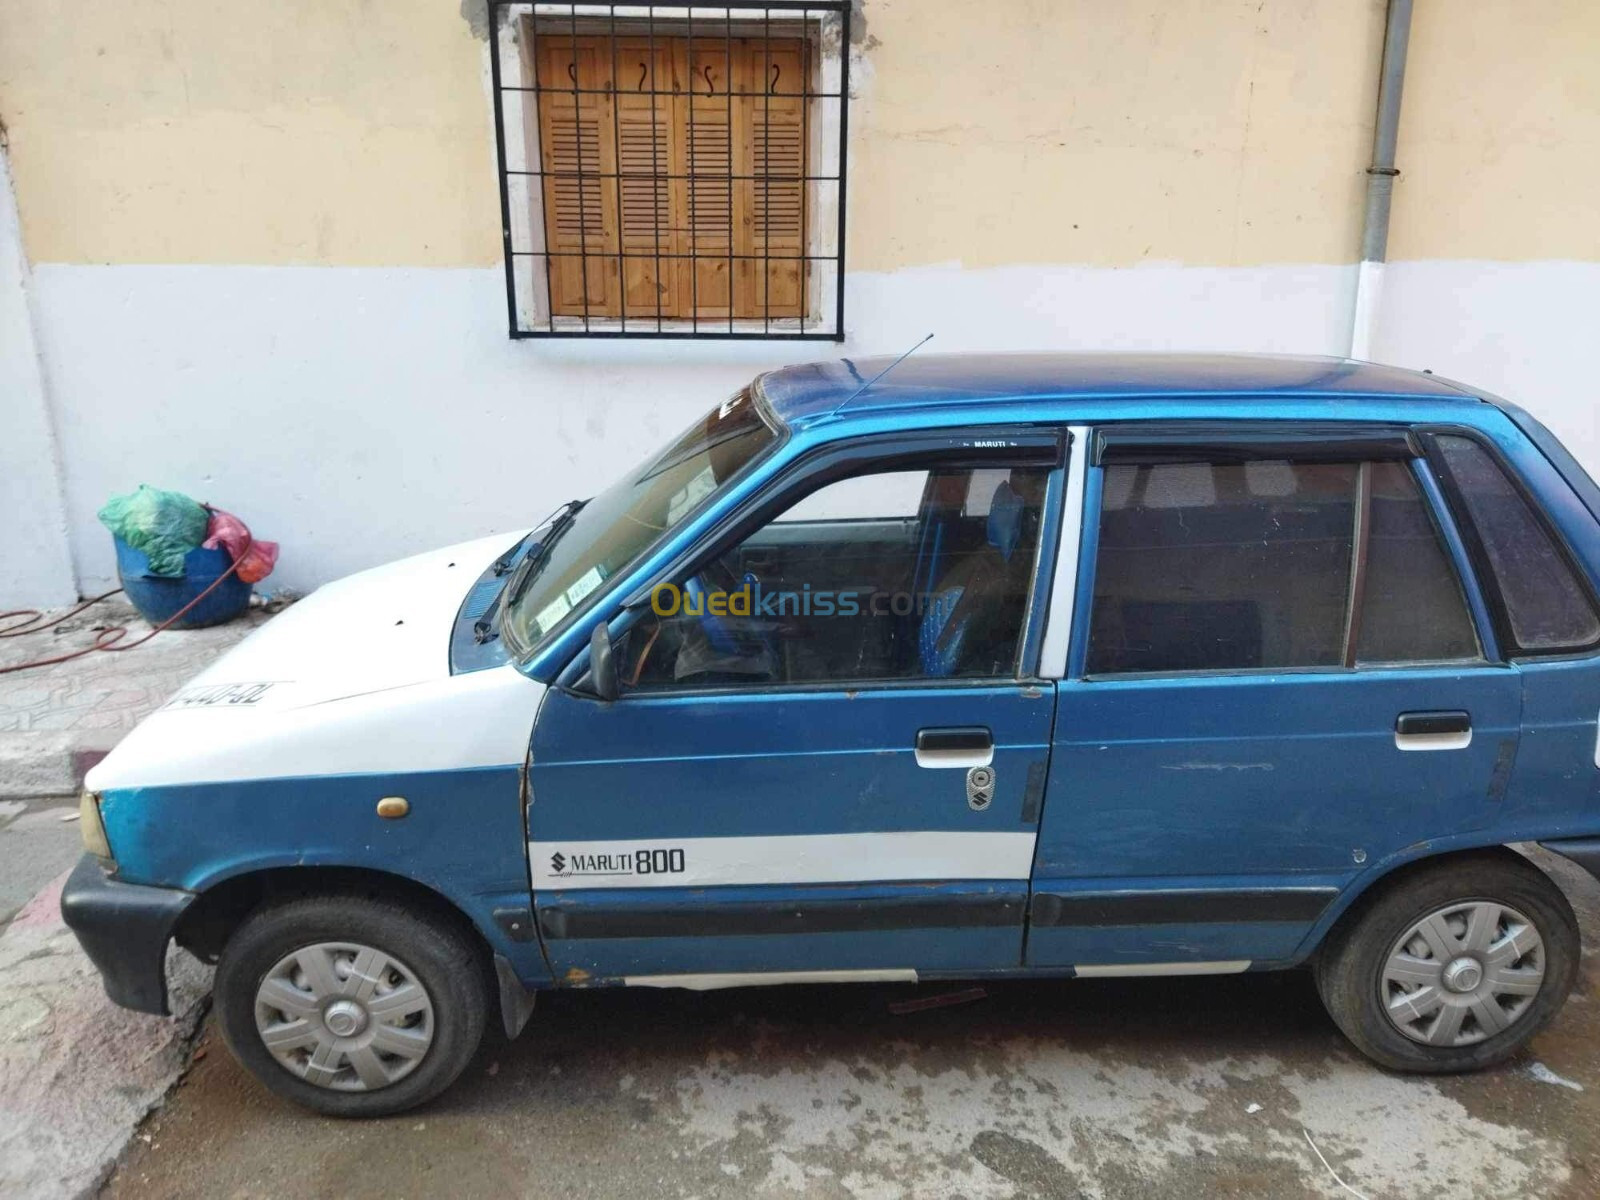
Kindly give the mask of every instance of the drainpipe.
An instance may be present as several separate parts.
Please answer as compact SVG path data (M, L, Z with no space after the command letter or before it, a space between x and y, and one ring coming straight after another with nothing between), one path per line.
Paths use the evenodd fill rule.
M1351 358L1368 359L1378 312L1386 257L1393 183L1399 172L1395 167L1396 145L1412 12L1412 0L1389 0L1388 4L1371 164L1368 169L1363 232L1353 311L1349 353Z

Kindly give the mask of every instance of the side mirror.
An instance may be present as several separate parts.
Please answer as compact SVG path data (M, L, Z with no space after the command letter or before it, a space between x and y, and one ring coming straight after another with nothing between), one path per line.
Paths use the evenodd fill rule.
M607 702L614 701L619 693L619 682L608 625L602 622L595 626L590 641L590 656L589 673L594 693L600 699Z

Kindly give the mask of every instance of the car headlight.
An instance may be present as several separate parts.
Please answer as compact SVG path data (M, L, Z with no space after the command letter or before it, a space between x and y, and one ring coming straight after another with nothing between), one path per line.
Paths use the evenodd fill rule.
M113 864L114 860L105 831L99 808L99 797L97 793L85 790L80 797L80 832L84 849L108 866Z

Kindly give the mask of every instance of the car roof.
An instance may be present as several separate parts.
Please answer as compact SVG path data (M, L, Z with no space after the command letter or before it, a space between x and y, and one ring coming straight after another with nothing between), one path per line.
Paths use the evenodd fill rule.
M761 392L775 414L792 428L814 425L836 415L842 423L872 415L906 416L951 405L993 407L993 419L1029 420L1029 409L1072 400L1152 400L1152 415L1159 415L1160 400L1188 401L1215 399L1236 412L1241 401L1345 399L1477 403L1480 399L1459 384L1422 372L1335 357L1230 354L1099 354L1025 353L1017 354L916 354L862 389L895 361L892 357L844 358L780 368L760 377Z

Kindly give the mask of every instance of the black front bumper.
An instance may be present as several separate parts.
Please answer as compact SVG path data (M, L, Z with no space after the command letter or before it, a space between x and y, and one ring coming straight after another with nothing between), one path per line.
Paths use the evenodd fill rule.
M60 912L102 977L107 994L117 1004L132 1010L168 1016L165 968L166 952L175 924L196 896L183 890L127 884L110 878L95 858L86 854L71 874L62 893Z

